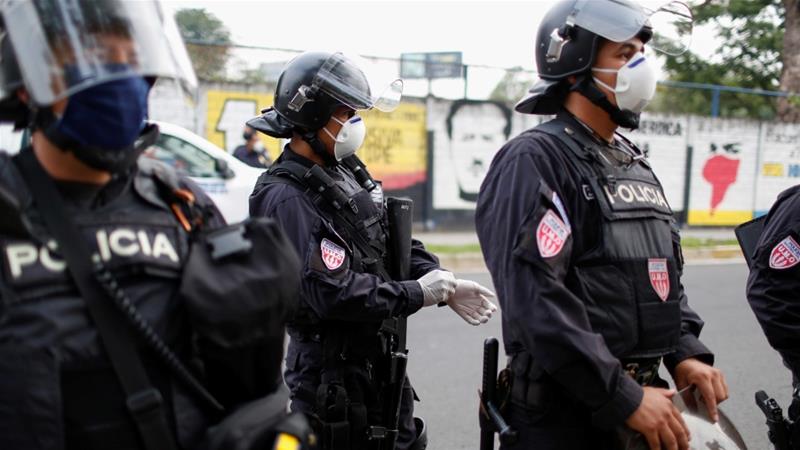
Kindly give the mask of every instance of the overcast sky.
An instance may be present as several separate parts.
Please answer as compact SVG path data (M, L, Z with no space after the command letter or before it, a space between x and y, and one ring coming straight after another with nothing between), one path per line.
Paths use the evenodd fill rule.
M465 0L411 1L337 1L193 0L166 0L174 8L204 8L222 20L231 32L233 41L239 44L303 50L342 50L368 55L398 58L402 52L462 51L464 63L509 68L518 66L535 71L534 56L535 33L544 14L555 2L550 0L474 1ZM696 32L692 49L703 54L713 54L713 41L706 32L706 39L698 39ZM476 70L469 81L479 86L481 76L495 78ZM260 57L257 52L245 54L244 59ZM483 97L485 91L474 94Z
M397 57L403 52L432 51L463 51L465 63L505 67L522 66L533 69L533 51L534 33L542 16L552 1L494 1L490 2L450 1L371 1L367 2L325 1L248 1L183 0L168 2L175 7L199 7L207 9L222 20L230 30L236 43L295 49L324 49L332 47L347 47L346 50L369 55Z

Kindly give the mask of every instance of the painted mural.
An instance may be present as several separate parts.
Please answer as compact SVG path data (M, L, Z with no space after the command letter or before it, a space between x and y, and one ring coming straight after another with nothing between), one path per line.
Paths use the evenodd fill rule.
M780 192L800 181L800 125L666 115L643 114L640 130L625 134L646 152L648 160L664 186L667 199L674 211L685 214L690 225L732 226L766 212ZM434 215L450 211L468 213L475 208L478 191L494 155L508 139L537 124L547 118L514 113L507 105L489 101L467 100L409 99L392 113L363 112L368 136L359 153L375 178L381 180L388 194L411 196L418 204L417 212L426 204ZM241 143L244 122L272 103L272 95L248 90L247 86L212 85L201 89L198 101L187 111L168 110L168 99L151 99L151 105L162 105L150 115L189 127L224 149L231 151ZM278 140L262 136L266 148L274 160L282 147Z

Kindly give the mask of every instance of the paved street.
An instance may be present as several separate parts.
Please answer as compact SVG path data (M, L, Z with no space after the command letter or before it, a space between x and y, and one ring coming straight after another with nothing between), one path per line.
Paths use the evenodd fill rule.
M722 407L738 426L751 450L764 450L768 448L764 419L752 400L756 389L763 389L778 398L783 407L787 407L790 394L790 374L781 364L778 356L768 345L743 295L747 272L744 264L687 265L684 281L691 303L707 322L701 338L717 353L717 364L726 374L732 397ZM418 415L427 419L430 429L430 448L435 450L474 449L478 448L477 393L480 383L482 340L490 335L500 338L500 320L496 317L487 325L475 328L468 325L451 312L433 307L422 311L410 319L409 336L410 357L409 373L422 401L417 407ZM487 273L457 274L490 285L490 279ZM501 355L500 367L505 364Z

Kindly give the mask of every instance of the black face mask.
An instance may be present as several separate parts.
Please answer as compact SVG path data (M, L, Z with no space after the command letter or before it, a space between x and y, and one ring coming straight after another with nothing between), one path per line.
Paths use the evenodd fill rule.
M251 132L244 132L243 134L243 138L245 141L249 141L253 136L253 133Z

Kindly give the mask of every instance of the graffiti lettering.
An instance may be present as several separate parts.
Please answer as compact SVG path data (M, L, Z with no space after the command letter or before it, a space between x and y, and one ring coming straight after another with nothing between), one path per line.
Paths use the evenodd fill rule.
M800 143L800 134L796 133L788 133L782 132L778 129L772 127L768 127L764 138L766 142L774 143L795 144Z
M683 128L681 122L663 121L657 121L643 120L640 124L638 131L643 134L666 136L683 136Z
M402 135L401 130L394 128L375 128L369 130L365 139L363 154L363 158L371 164L381 163L384 164L392 164L392 149L399 147L402 143Z

